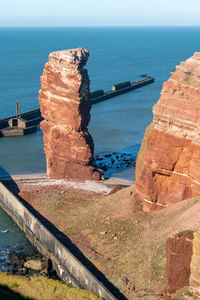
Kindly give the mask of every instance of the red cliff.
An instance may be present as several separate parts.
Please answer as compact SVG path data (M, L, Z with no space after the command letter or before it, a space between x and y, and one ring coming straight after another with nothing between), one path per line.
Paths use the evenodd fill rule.
M53 52L49 56L49 61L45 65L43 74L41 77L41 89L39 93L39 98L41 113L44 119L40 126L43 132L44 147L47 163L47 172L50 177L59 179L92 180L98 180L101 176L100 172L96 170L93 164L93 157L94 147L92 138L88 131L87 127L90 120L89 81L87 70L83 68L87 61L89 55L88 50L81 48Z
M146 131L137 160L136 167L136 181L135 186L136 190L136 194L143 203L144 209L149 210L158 210L180 201L191 197L200 195L200 53L196 53L190 58L177 66L175 72L163 86L160 99L153 109L154 116L153 121Z

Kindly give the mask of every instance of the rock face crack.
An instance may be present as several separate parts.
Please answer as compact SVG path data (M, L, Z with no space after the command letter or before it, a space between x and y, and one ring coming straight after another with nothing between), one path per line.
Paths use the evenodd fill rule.
M172 171L171 169L172 172L175 171L176 165L178 164L179 160L180 157L183 150L183 147L182 147L176 161L174 163L172 167Z
M41 89L39 93L40 110L44 120L40 125L43 132L44 149L47 163L47 173L51 178L58 179L81 180L79 181L90 180L100 180L102 173L96 169L93 163L94 146L92 138L88 131L88 126L90 119L89 81L87 70L83 68L87 61L89 55L88 50L81 48L66 50L49 53L49 61L45 65L43 74L41 77Z
M168 206L180 201L200 194L200 121L199 117L200 107L200 53L195 53L191 58L181 63L168 81L164 83L160 98L153 110L154 115L152 124L147 128L136 163L136 179L135 186L139 197L143 203L145 210L157 210L164 206Z

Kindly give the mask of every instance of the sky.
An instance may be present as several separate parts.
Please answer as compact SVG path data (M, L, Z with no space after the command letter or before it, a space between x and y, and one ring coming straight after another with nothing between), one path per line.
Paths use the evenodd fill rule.
M200 0L0 0L0 26L200 26Z

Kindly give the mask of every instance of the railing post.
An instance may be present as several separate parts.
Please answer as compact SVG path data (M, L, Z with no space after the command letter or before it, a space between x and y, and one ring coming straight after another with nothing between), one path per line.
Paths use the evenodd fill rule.
M21 108L20 101L16 101L16 115L17 119L19 117L21 117Z

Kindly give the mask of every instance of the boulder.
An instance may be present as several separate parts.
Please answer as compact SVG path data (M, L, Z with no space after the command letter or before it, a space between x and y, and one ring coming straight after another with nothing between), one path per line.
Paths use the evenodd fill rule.
M37 271L47 270L48 266L48 260L46 259L42 259L36 258L38 259L31 259L25 262L24 265L25 268L30 269Z

